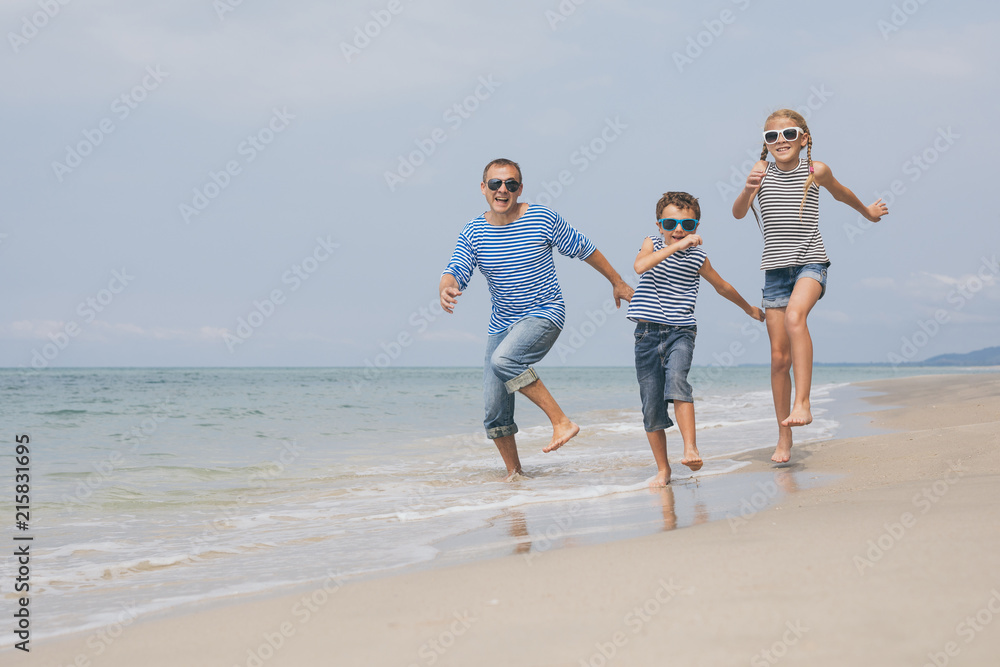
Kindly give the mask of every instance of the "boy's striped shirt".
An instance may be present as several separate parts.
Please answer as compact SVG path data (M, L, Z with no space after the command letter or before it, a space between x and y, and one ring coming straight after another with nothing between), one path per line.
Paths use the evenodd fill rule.
M640 320L675 326L696 326L694 311L700 284L700 270L708 255L701 246L694 246L674 253L642 275L629 306L627 314L628 319L636 322ZM665 247L662 236L649 236L655 253Z
M567 256L582 259L589 257L597 248L592 242L553 211L541 205L531 204L520 218L504 226L490 225L482 214L468 223L459 236L452 258L444 272L454 276L464 292L477 266L487 281L492 299L492 312L488 334L500 334L521 318L529 316L545 318L562 328L565 321L565 307L555 270L552 248Z

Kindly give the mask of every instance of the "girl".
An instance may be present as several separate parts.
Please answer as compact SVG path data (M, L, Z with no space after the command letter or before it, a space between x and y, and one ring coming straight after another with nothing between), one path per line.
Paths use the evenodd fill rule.
M794 110L782 109L771 114L764 123L764 144L760 159L749 175L745 186L733 205L733 216L742 220L756 197L760 205L759 224L765 237L761 268L766 273L762 304L771 348L771 384L776 416L779 424L779 439L771 461L782 463L789 462L792 443L792 427L811 423L810 399L813 347L806 320L810 311L825 292L829 262L819 231L819 186L825 187L835 199L852 207L868 220L878 222L889 210L881 199L868 206L863 205L852 191L838 182L827 165L811 159L812 138L804 118ZM795 400L792 406L790 369L794 369ZM807 153L806 159L799 159L803 147ZM775 162L765 161L769 152Z

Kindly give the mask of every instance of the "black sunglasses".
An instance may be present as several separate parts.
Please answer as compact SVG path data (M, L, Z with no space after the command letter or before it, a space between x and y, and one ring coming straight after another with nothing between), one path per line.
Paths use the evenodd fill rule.
M490 190L496 191L500 188L501 184L505 185L508 192L512 193L516 192L520 189L521 185L517 180L513 179L502 180L494 178L487 181L487 185Z

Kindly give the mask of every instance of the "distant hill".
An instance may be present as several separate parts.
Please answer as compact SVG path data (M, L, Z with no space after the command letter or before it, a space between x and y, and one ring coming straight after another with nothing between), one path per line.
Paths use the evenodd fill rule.
M918 365L925 366L989 366L1000 365L1000 346L995 347L991 347L963 354L945 354L936 356L919 363Z

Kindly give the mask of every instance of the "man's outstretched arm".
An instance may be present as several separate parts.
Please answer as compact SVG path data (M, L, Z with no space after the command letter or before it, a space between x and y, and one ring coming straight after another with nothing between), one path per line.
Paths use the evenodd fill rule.
M439 283L439 288L440 302L442 309L449 313L453 313L453 309L457 304L457 298L462 294L457 279L450 273L443 274Z
M613 268L600 251L595 249L584 261L590 265L604 276L611 282L613 289L613 296L615 300L616 307L620 307L621 299L630 302L634 291L621 277Z

